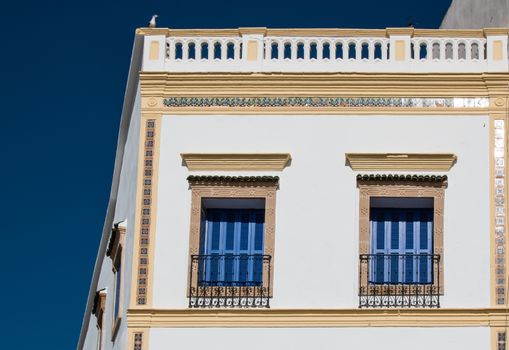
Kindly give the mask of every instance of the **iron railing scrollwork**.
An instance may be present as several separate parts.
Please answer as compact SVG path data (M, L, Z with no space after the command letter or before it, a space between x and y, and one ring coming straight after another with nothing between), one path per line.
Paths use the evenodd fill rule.
M404 308L408 307L423 308L439 308L441 291L440 280L440 255L434 254L360 254L359 287L359 308Z
M269 308L271 295L270 277L271 269L271 256L259 254L220 254L210 254L208 255L192 255L188 290L189 308Z

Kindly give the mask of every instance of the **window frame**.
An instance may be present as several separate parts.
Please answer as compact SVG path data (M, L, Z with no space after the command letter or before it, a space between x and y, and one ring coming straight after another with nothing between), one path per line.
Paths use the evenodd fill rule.
M445 190L447 187L447 176L399 175L357 175L357 186L359 189L359 255L371 254L370 219L370 208L371 197L408 197L421 198L426 197L433 198L433 254L439 255L440 259L438 265L438 270L434 273L439 277L434 282L432 286L435 288L441 287L438 291L439 295L444 295L443 250L444 206ZM375 294L383 292L383 286L369 284L367 280L359 280L360 288L371 288ZM358 270L359 276L363 275L367 277L367 271ZM360 269L367 269L367 265L363 265Z
M279 178L276 176L248 176L244 177L216 176L189 176L188 180L192 198L191 203L190 234L188 264L188 278L187 285L189 286L191 280L196 280L198 271L192 270L192 256L200 253L200 234L203 199L210 198L241 199L261 198L265 200L264 248L263 254L271 256L270 268L267 275L264 270L262 278L262 286L268 286L268 295L271 299L273 294L274 264L275 220L276 191L279 187ZM190 297L190 291L188 287L186 296Z
M124 253L123 255L126 230L125 220L114 225L110 239L107 254L111 259L114 284L113 286L112 315L112 331L111 340L115 341L116 336L122 320L123 306L123 287ZM118 301L117 298L117 291L118 293Z
M106 298L107 294L105 289L96 292L96 295L94 301L94 308L93 312L96 317L96 326L98 333L97 342L96 346L97 350L102 350L104 345L104 317L106 305Z

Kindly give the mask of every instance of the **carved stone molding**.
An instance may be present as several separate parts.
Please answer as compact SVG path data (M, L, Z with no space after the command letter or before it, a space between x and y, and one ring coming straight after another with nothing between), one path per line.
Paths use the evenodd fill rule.
M423 171L446 171L450 170L457 160L457 156L450 153L439 154L429 153L348 153L345 155L347 163L354 171L380 170L387 170L402 171L406 170Z
M370 254L370 201L371 197L416 197L420 198L427 197L433 198L433 207L434 211L433 222L433 254L443 254L444 198L444 192L448 182L442 181L433 181L424 181L419 183L408 181L363 181L361 175L361 180L358 179L358 184L360 197L359 204L359 254ZM434 274L439 276L439 281L434 281L435 285L440 285L440 295L444 292L443 256L441 256L438 266L438 270ZM368 288L367 281L361 281L360 288ZM448 177L439 177L442 179Z
M191 256L199 254L200 244L200 229L203 198L265 198L264 250L264 255L272 255L272 261L269 272L269 276L262 276L265 283L270 277L270 286L269 295L272 296L272 290L274 274L274 253L275 231L275 204L279 178L270 176L262 177L233 177L211 176L190 176L188 179L192 191L189 254L189 265L188 276L191 276ZM193 275L198 271L192 271ZM197 276L193 276L194 281Z
M268 153L262 154L252 153L237 153L233 154L219 153L183 153L181 155L184 165L191 171L209 170L220 171L232 171L253 170L260 171L264 170L281 171L288 165L291 160L290 154L286 153Z

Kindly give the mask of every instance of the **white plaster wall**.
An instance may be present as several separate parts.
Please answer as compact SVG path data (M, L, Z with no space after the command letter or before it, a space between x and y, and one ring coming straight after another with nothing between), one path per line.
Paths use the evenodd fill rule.
M127 327L126 312L129 304L132 266L135 205L139 138L140 118L140 96L138 88L129 126L122 166L113 222L127 221L127 227L125 241L123 268L123 282L122 289L123 293L122 304L122 321L114 342L111 341L112 337L114 290L114 282L111 259L107 256L103 262L98 283L97 290L107 288L106 306L104 316L104 332L103 349L127 349ZM83 349L88 350L96 350L98 333L96 325L98 320L93 315L90 319L88 330Z
M470 350L477 350L490 349L490 328L306 328L268 328L224 328L220 330L208 328L186 328L164 329L151 328L150 333L149 350L166 350L172 348L223 350L237 349L250 350L278 350L285 349L306 350L310 349L329 350L347 349L366 350L378 349L403 350L455 349Z
M449 180L445 201L444 246L445 296L441 299L442 307L485 307L489 305L489 236L489 125L487 116L362 116L169 116L163 116L158 193L153 302L153 308L187 308L186 300L191 195L186 178L190 173L182 164L180 153L191 152L289 152L292 156L292 164L282 172L228 172L237 175L280 175L280 188L277 193L276 210L274 297L271 303L272 308L355 308L358 304L358 192L354 172L345 163L345 152L429 152L456 153L459 162L447 173ZM219 174L217 171L201 174Z
M470 28L483 28L506 27L509 25L509 0L454 0L447 12L440 26L443 29L448 29L455 28L459 29Z

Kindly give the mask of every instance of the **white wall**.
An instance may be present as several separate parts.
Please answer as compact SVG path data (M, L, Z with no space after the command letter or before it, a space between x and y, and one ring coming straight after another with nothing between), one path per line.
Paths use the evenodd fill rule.
M408 350L451 349L474 350L490 349L490 328L310 328L306 329L302 328L274 328L270 329L262 328L224 328L219 331L212 328L185 328L165 329L151 328L150 333L149 350L165 350L172 348L223 350L237 349L250 350L279 350L284 349L307 350L311 349L324 350L352 349L359 350L385 349L396 350Z
M477 0L454 0L451 5L442 22L440 28L444 29L459 28L457 29L472 28L483 28L506 27L509 25L509 0L485 0L481 1Z
M489 206L489 125L487 116L354 116L195 116L180 116L165 116L162 123L160 168L158 193L153 302L154 308L186 308L190 213L190 192L186 178L190 173L182 164L180 152L289 152L292 156L292 164L282 172L249 172L227 174L277 175L281 177L276 202L275 267L273 308L355 308L358 304L358 192L354 173L345 163L345 152L429 152L456 153L459 162L448 173L449 181L445 201L444 251L445 295L441 300L443 307L485 307L489 305Z
M123 296L122 301L122 321L114 342L111 341L112 336L114 293L114 276L112 270L112 260L107 256L103 262L98 283L97 290L107 288L106 306L104 316L104 338L103 349L125 349L127 345L127 328L126 311L129 305L131 280L133 241L135 216L136 188L140 119L140 96L138 90L136 97L130 123L126 142L114 215L113 223L127 220L127 227L125 241L122 281ZM98 332L96 327L97 321L96 316L91 316L83 350L96 350Z

